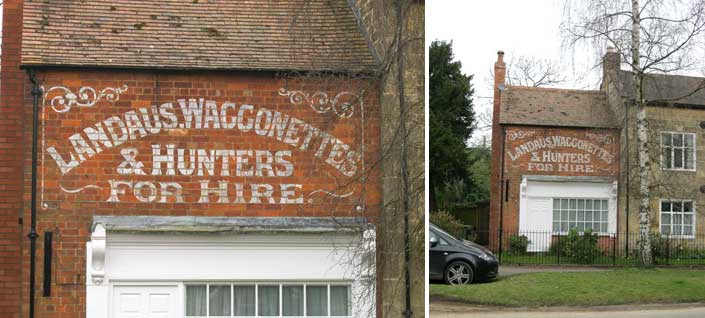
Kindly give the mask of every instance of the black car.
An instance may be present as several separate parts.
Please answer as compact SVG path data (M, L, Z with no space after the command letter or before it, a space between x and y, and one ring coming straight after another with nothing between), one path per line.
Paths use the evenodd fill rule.
M496 278L498 271L498 261L495 255L489 250L482 246L466 240L457 239L433 224L429 225L429 278L432 280L444 280L447 284L456 285L462 285L480 281L487 281Z

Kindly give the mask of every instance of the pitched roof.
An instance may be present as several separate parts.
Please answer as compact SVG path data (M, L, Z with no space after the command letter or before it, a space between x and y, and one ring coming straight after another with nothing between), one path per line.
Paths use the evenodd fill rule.
M643 89L645 95L645 99L653 104L683 104L699 106L705 106L705 78L701 77L697 77L674 75L649 74L645 77ZM619 75L622 86L622 95L626 98L634 98L633 86L633 73L629 71L620 71Z
M510 86L502 92L499 122L503 124L579 127L614 128L620 127L608 105L606 95L600 91L528 87Z
M171 0L149 1L125 0L37 0L24 2L24 22L22 48L22 64L27 65L56 65L155 68L201 69L294 70L370 71L375 67L375 62L353 13L345 0L275 0L263 1L241 0Z

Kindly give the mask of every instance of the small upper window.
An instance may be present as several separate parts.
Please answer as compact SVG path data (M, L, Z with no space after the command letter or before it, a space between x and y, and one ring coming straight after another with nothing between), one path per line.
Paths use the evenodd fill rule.
M661 149L662 153L661 162L662 169L675 170L695 170L695 160L696 156L695 151L695 134L691 133L661 132Z

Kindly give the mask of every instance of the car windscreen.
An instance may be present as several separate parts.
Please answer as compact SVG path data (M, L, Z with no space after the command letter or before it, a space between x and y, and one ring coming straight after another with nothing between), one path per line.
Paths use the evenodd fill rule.
M434 225L434 230L435 230L443 235L444 235L449 238L456 240L458 240L457 238L450 234L446 232L442 229L439 227Z

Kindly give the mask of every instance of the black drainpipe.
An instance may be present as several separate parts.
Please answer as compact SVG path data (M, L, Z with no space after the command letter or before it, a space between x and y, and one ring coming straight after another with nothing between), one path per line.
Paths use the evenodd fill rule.
M500 166L500 199L499 197L500 205L500 212L499 221L498 236L499 240L498 253L498 258L500 265L502 261L502 255L503 221L503 216L504 202L508 201L508 181L504 179L504 165L506 133L506 128L500 125L501 129L500 154L499 162Z
M33 86L31 92L33 99L33 124L32 147L31 204L31 228L28 236L30 240L30 273L29 318L34 318L35 306L35 286L36 274L35 270L36 264L36 240L38 236L36 229L36 207L37 173L37 153L38 125L38 105L39 97L42 92L38 85L38 82L35 76L35 69L28 69L29 78Z

